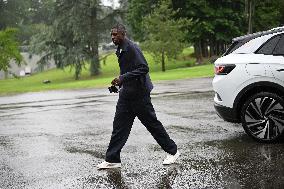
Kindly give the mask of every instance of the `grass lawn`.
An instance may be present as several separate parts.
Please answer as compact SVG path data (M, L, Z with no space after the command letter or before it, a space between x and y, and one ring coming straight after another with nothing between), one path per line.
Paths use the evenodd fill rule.
M31 76L18 79L12 79L0 80L0 95L4 95L16 93L50 90L63 89L93 88L98 87L104 87L109 86L111 81L114 77L118 76L119 70L117 59L115 55L111 55L107 57L105 64L101 63L102 74L98 76L94 77L89 77L88 65L82 72L81 79L76 81L74 79L74 70L67 68L64 70L55 69L36 74ZM203 77L209 77L214 75L213 69L213 65L209 64L200 66L188 67L194 65L195 61L193 58L189 58L188 55L192 53L192 49L188 48L175 60L166 63L167 72L161 72L161 64L154 63L153 57L149 54L145 52L145 56L149 64L150 70L150 76L153 81L166 80L170 80L190 78ZM49 80L52 82L48 84L42 83L43 80Z

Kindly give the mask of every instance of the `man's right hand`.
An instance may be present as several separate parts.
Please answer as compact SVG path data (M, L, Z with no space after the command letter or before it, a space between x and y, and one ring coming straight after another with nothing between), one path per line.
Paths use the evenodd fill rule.
M119 86L121 83L120 79L118 78L114 78L111 83L111 84L115 86Z

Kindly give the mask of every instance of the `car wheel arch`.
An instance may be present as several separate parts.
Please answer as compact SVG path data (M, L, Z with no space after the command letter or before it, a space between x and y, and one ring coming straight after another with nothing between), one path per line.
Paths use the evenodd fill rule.
M234 102L233 107L235 109L236 115L238 120L240 120L240 114L242 106L248 98L257 93L264 92L271 92L276 94L282 97L284 96L284 87L276 83L266 81L262 81L262 82L253 83L247 86L239 92Z

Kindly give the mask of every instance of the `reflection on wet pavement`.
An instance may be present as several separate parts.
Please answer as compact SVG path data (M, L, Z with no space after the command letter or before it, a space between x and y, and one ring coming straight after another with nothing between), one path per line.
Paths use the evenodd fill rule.
M75 189L100 188L130 188L136 189L159 188L163 189L174 188L180 189L187 188L284 188L283 143L273 144L263 144L257 143L248 137L239 124L226 123L217 116L214 110L212 99L214 94L211 88L210 78L195 80L186 80L182 82L162 82L156 85L152 98L158 116L171 136L177 143L182 154L177 164L163 167L162 162L166 155L139 121L135 120L129 139L121 153L122 163L122 168L118 169L98 171L95 166L102 161L110 138L117 95L111 94L105 89L84 90L37 93L31 93L9 97L0 97L0 188L54 189L61 188Z
M218 163L222 168L221 172L226 173L227 177L234 174L235 180L239 180L239 184L243 187L252 188L283 188L284 184L284 173L283 160L284 156L283 151L283 144L261 144L245 139L241 139L244 137L238 137L223 141L211 141L206 143L207 145L215 147L219 150L218 157Z

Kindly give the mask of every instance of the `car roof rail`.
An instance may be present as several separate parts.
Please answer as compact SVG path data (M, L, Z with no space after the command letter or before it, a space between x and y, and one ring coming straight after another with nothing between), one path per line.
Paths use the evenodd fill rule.
M242 41L243 40L247 40L255 38L266 35L275 33L284 31L284 27L276 27L278 28L274 28L270 30L264 31L259 32L246 35L238 37L232 39L232 42Z

